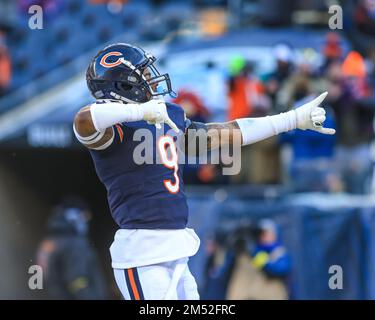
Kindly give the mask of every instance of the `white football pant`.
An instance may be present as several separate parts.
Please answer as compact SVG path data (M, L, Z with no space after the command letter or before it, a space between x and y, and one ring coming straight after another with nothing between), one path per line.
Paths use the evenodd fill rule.
M199 296L196 282L188 267L188 258L183 258L177 260L158 264L127 269L114 269L115 280L125 300L199 300Z

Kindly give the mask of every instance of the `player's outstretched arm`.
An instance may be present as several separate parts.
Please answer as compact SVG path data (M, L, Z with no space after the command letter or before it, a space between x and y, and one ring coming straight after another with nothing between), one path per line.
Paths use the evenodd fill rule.
M196 135L204 134L207 138L207 148L211 150L219 147L224 144L237 142L246 145L254 143L268 138L272 136L298 128L303 130L310 129L325 134L335 134L335 130L330 128L325 128L323 124L326 118L324 109L319 106L329 93L325 92L315 99L294 110L276 115L257 118L248 118L238 119L234 121L223 123L211 123L205 124L193 122L189 127L186 133L188 137L185 141L190 142L194 136L190 131L196 132Z
M168 115L165 103L157 100L151 100L143 104L134 103L124 104L120 102L100 102L92 104L80 110L75 117L73 129L78 140L87 147L93 149L104 149L112 143L114 135L112 126L119 123L126 122L131 122L144 120L160 129L162 123L168 124L174 131L178 132L178 128Z
M187 129L185 135L185 150L187 154L194 155L198 155L205 154L207 150L213 150L218 148L224 144L232 144L236 141L240 144L242 144L242 137L238 123L235 120L230 122L218 123L209 123L191 122L190 126ZM189 144L192 143L196 144L192 152Z

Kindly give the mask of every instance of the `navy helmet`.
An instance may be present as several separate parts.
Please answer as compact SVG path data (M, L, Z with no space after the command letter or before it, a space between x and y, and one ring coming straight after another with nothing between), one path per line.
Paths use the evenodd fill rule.
M115 99L130 103L141 103L149 101L155 96L169 94L173 96L175 94L172 89L170 79L168 74L160 74L154 64L157 58L138 47L123 43L116 43L108 46L99 52L94 58L87 69L86 78L88 87L92 94L97 99ZM146 68L149 68L152 77L145 78L144 73ZM161 89L158 85L164 82L163 90L152 90L156 88Z

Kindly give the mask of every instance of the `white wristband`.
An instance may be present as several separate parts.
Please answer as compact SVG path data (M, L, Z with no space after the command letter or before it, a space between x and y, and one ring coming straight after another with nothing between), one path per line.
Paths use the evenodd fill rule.
M95 103L90 106L90 111L93 124L96 130L100 132L118 123L125 122L129 122L138 121L143 119L144 113L142 109L139 104L126 104L114 102L109 102L107 103Z
M263 140L280 133L295 129L297 125L297 121L296 114L294 110L276 115L257 118L245 118L236 120L240 128L242 135L243 145L247 145Z

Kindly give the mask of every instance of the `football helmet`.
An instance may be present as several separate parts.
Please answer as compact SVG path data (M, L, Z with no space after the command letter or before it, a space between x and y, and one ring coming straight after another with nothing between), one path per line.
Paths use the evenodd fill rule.
M171 85L169 74L161 74L154 65L156 58L139 47L123 43L118 43L107 46L96 55L88 67L86 74L87 85L93 96L97 99L110 99L121 100L128 103L143 103L149 101L155 96L170 94L173 98L175 95ZM152 76L146 78L144 72L148 68ZM165 85L158 86L163 83ZM160 90L161 86L164 89Z

